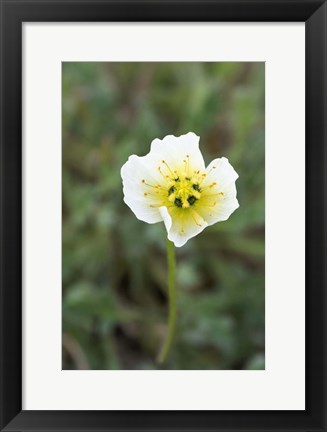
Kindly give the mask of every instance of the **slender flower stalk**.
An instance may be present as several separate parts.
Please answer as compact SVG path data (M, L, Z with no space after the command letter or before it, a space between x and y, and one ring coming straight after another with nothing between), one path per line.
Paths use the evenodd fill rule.
M176 300L175 280L176 278L176 264L174 244L169 240L167 238L167 251L168 273L168 294L169 308L168 327L168 331L166 339L158 356L158 363L161 364L165 362L167 358L171 348L174 338L175 332L177 311Z

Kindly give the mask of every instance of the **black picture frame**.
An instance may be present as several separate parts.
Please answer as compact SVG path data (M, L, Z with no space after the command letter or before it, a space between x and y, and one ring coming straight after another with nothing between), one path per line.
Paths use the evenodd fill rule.
M1 165L0 169L1 189L1 247L0 251L1 305L0 383L1 387L0 424L1 431L203 431L327 431L327 385L327 348L326 255L326 86L327 81L326 56L327 7L325 0L181 0L176 1L156 0L92 0L1 0ZM226 22L305 22L306 76L306 262L306 343L306 411L22 411L22 179L22 22L35 22L161 21Z

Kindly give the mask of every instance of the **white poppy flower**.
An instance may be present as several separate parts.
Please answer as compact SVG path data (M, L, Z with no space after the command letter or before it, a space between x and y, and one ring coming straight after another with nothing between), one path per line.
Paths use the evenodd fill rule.
M163 140L157 139L153 140L150 152L142 157L132 155L120 170L123 183L124 201L134 213L138 219L151 224L163 221L168 233L168 239L178 247L183 246L188 240L201 232L208 226L227 219L239 206L236 196L236 188L235 183L238 175L225 157L213 160L206 169L205 164L199 148L199 137L191 132L179 137L168 135Z

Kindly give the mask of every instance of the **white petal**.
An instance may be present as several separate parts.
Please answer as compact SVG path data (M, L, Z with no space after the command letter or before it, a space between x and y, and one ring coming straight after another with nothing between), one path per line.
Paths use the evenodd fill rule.
M218 158L212 161L206 169L207 175L202 183L201 187L209 186L212 182L216 182L218 187L222 190L230 184L236 181L238 175L232 166L229 162L227 158L223 157L224 158Z
M184 245L188 240L194 237L205 229L208 225L208 223L202 219L202 217L192 209L180 209L172 207L168 211L167 207L160 207L159 210L164 221L168 234L168 239L174 243L176 247L180 247Z
M181 169L184 165L185 159L189 165L187 169L205 171L205 166L203 157L199 148L199 137L192 132L176 137L172 135L167 136L161 140L157 139L153 140L151 144L151 151L150 153L154 163L157 165L161 164L163 160L167 162L168 167L173 171L176 169Z
M211 225L218 222L227 220L232 213L240 206L236 197L237 193L235 182L238 177L238 175L226 158L221 158L213 160L207 168L207 176L201 185L203 189L207 188L202 194L197 206L197 210L208 224Z
M218 222L227 220L230 216L239 206L238 201L236 197L236 190L235 184L230 186L230 189L225 189L224 196L220 196L217 200L215 205L208 205L206 206L202 204L197 209L198 213L201 214L202 218L209 224L207 225L212 225ZM235 192L232 192L232 189L235 189Z
M160 179L158 172L153 164L149 162L149 155L142 157L132 155L121 169L121 175L123 183L124 201L134 213L138 219L148 223L156 223L162 221L162 218L158 209L160 200L155 196L151 194L152 190L151 188L146 186L142 181L144 180L147 184L156 184Z

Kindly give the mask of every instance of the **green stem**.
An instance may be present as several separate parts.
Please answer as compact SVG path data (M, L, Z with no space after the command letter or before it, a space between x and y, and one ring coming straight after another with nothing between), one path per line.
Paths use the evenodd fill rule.
M158 359L158 364L164 363L168 355L171 348L174 337L176 321L176 304L175 281L176 265L174 244L167 239L167 250L168 272L168 292L169 306L168 329L168 333L164 344L159 354Z

